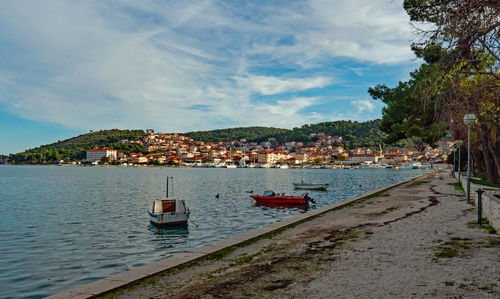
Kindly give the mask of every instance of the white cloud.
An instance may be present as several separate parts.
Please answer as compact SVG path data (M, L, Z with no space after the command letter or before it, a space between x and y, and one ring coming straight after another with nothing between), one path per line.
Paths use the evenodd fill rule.
M306 110L322 102L321 96L303 95L299 92L318 90L339 82L334 72L304 72L300 65L311 68L337 56L343 56L380 63L402 61L408 58L407 29L403 28L407 21L399 1L336 1L333 6L331 1L292 2L286 7L259 7L251 2L236 5L231 2L199 1L168 2L127 0L109 3L98 1L14 1L3 4L0 13L0 57L7 57L0 61L0 101L9 112L31 120L47 121L78 129L123 128L141 128L150 127L181 131L245 125L268 125L288 127L331 118L331 112ZM373 106L365 105L359 112L373 112ZM292 99L282 95L289 92L298 93ZM276 96L263 102L261 96Z
M299 79L295 78L287 79L271 76L253 76L251 75L246 77L234 77L239 87L247 88L252 91L264 95L271 95L294 91L306 90L314 88L321 88L332 83L332 79L323 77L319 77Z
M369 61L379 63L394 63L411 60L414 56L409 47L411 36L412 36L408 17L402 7L402 1L342 0L333 1L327 0L308 0L310 13L304 16L306 18L304 29L294 32L296 43L292 45L280 47L258 44L253 49L254 53L271 55L280 59L289 59L293 58L295 62L306 65L315 64L317 59L342 56L363 61ZM291 27L290 22L294 22L294 18L280 18L283 26Z
M351 105L355 106L357 110L358 114L359 114L366 111L368 112L372 112L375 108L375 105L373 100L371 101L369 100L364 99L360 100L357 100L351 101Z

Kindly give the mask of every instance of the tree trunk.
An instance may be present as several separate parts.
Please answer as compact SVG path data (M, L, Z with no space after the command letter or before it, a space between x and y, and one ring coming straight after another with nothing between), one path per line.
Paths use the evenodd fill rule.
M500 178L500 150L499 145L500 147L500 141L497 142L497 145L495 149L495 145L492 143L491 139L488 139L488 149L490 153L492 156L495 168L496 168L496 171L497 179Z
M497 176L498 174L496 170L496 167L493 156L490 151L488 145L488 137L482 134L478 134L483 148L484 165L486 172L487 179L488 183L493 184L497 183Z

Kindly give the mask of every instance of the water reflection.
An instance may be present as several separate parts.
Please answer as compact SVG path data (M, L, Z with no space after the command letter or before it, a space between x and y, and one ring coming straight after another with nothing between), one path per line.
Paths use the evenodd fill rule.
M255 203L254 206L257 207L263 207L264 211L266 208L277 209L294 209L301 212L309 210L309 205L289 205L283 204L263 203Z
M157 235L166 236L164 237L176 239L181 238L187 238L187 237L189 233L188 224L182 224L173 226L163 227L159 227L154 225L150 223L148 227L149 230Z

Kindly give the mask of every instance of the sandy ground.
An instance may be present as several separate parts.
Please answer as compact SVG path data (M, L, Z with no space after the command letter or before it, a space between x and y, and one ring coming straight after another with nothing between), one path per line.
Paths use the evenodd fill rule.
M163 273L133 286L107 295L111 297L130 298L237 298L245 297L272 298L425 298L429 297L454 298L500 298L500 236L491 234L476 227L469 227L467 223L477 219L476 209L465 202L463 191L458 191L448 184L456 181L446 172L430 174L348 207L327 213L322 216L296 226L276 235L191 266Z

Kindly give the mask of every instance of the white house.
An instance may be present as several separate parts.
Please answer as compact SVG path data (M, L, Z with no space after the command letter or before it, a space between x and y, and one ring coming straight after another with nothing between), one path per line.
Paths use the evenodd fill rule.
M378 156L374 154L354 154L350 156L349 155L348 161L356 162L359 163L368 162L377 163L378 161Z
M101 160L103 157L107 157L110 161L115 160L117 160L117 150L116 150L104 147L106 148L97 148L91 149L86 151L86 161L89 162L93 162Z

